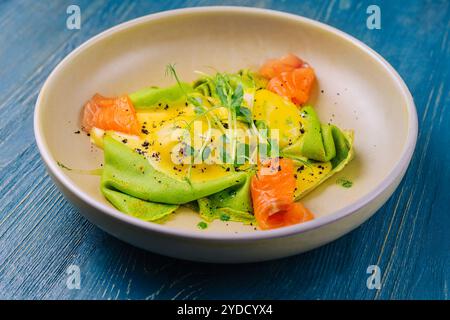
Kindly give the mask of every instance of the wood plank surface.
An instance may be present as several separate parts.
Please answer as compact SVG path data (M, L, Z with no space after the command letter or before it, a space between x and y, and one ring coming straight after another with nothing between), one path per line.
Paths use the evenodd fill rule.
M450 129L450 47L448 34L450 29L450 1L374 1L338 0L328 1L130 1L60 1L2 0L0 4L0 193L0 299L215 299L226 298L249 299L448 299L450 280ZM85 220L73 206L66 201L47 175L34 141L32 120L35 101L43 82L60 60L76 47L94 35L121 22L147 14L176 8L220 4L264 7L298 14L330 24L356 37L376 50L398 70L413 94L418 110L420 132L416 150L410 167L399 188L375 216L359 228L333 243L302 255L264 263L237 265L209 265L172 259L140 250L113 238ZM80 30L68 30L65 25L67 7L71 4L78 4L82 11L82 26ZM381 7L382 30L369 30L366 26L366 8L374 2ZM382 273L381 290L369 290L366 285L368 265L379 265ZM71 263L81 267L81 289L68 290L66 269Z

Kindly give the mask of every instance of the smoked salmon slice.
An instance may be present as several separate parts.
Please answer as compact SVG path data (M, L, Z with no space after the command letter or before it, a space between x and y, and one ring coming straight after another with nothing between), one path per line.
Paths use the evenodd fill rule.
M281 96L289 98L294 103L298 105L306 103L308 101L310 94L315 78L314 70L310 67L304 67L281 73L278 76L274 77L269 81L267 89Z
M300 203L294 201L294 193L296 185L296 180L294 174L294 165L292 159L282 158L277 161L272 160L261 166L257 174L251 178L251 194L256 221L261 229L272 229L312 220L314 216L309 210ZM263 174L262 168L268 169L271 174Z
M296 56L292 54L289 54L279 59L271 59L264 63L264 65L260 68L259 73L268 79L272 79L272 78L277 76L283 72L288 72L301 67L305 64L301 59Z
M313 84L315 80L315 74L313 69L305 62L293 54L289 54L279 59L273 59L269 60L261 67L259 71L261 75L269 79L267 89L281 96L289 98L294 103L298 105L304 104L308 101Z
M94 127L105 130L113 130L128 134L137 135L139 134L139 125L134 107L130 99L127 95L111 98L105 97L99 94L95 94L84 106L82 117L82 129L88 133Z

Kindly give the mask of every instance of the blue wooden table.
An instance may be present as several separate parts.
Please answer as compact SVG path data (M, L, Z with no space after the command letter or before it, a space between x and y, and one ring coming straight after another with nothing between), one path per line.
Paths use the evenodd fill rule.
M0 298L51 299L206 299L232 298L319 299L448 299L450 282L450 79L450 1L359 1L353 0L313 1L275 1L266 0L244 1L99 1L79 0L63 1L1 0L0 6ZM85 40L114 25L143 15L174 8L220 4L264 7L295 13L330 24L358 38L376 50L394 66L409 86L417 105L420 129L417 146L410 168L397 191L375 216L358 229L331 244L305 254L272 262L241 265L210 265L177 260L146 252L113 238L85 220L75 208L65 200L46 173L33 138L32 123L34 105L39 91L45 79L61 59ZM71 4L77 4L81 10L81 30L66 29L66 9ZM367 6L377 4L381 11L381 30L371 30L366 27ZM379 266L381 273L381 289L369 289L366 284L370 264ZM66 284L69 265L78 265L81 273L80 289L69 289Z

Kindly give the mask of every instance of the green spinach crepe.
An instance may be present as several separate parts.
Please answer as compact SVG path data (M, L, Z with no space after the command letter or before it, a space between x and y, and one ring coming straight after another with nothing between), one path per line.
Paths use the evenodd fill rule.
M180 82L174 70L171 66L169 70L174 74L177 84L166 88L145 88L128 96L140 129L139 135L94 127L89 131L92 142L104 149L104 165L101 178L101 190L108 201L120 211L146 221L161 222L172 216L181 205L197 210L203 219L210 222L216 219L252 224L256 223L252 201L251 184L261 160L261 148L270 153L269 157L276 148L277 157L291 159L295 166L295 182L294 199L298 200L345 166L353 157L353 131L342 131L335 125L321 123L313 107L309 105L298 107L289 100L266 89L267 81L259 75L246 70L234 74L218 73L212 76L204 75L192 84ZM255 137L259 143L248 142ZM195 127L199 122L201 127L199 131ZM193 137L200 141L193 143Z

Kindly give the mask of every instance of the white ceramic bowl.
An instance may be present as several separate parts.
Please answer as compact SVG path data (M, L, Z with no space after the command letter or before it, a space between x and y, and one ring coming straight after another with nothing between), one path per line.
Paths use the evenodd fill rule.
M407 169L415 146L418 128L416 111L412 97L399 75L382 57L359 41L344 33L321 23L294 15L267 10L235 7L205 7L164 12L139 18L112 28L89 40L71 53L53 71L43 87L36 104L34 125L37 144L50 174L65 196L92 222L109 233L136 246L169 256L192 260L214 262L245 262L265 260L288 256L312 249L334 240L360 225L381 207L397 187ZM97 168L102 161L102 152L91 147L86 136L73 134L79 127L79 116L83 103L96 92L111 96L131 92L147 85L166 85L172 81L164 75L166 63L175 63L182 78L189 81L195 78L193 71L211 66L224 71L235 71L243 67L256 67L269 58L281 56L289 52L295 53L310 63L315 69L318 79L318 88L313 101L323 122L331 121L341 127L354 130L356 157L343 171L306 197L303 202L318 216L315 220L302 224L269 231L256 231L236 223L213 222L205 231L197 229L198 215L185 210L177 214L175 219L164 225L145 222L119 212L104 199L99 190L99 177L79 174L62 169L57 164L57 160L72 168L87 169ZM336 184L338 177L346 177L354 182L353 188L346 189Z

